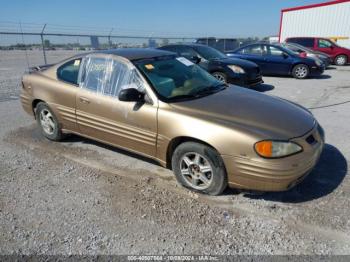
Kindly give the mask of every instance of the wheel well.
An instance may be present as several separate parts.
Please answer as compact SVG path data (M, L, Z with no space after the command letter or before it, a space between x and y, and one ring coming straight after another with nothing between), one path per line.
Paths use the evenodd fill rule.
M38 103L43 102L45 102L39 99L34 99L32 103L32 107L33 113L35 118L36 117L35 113L35 109Z
M222 73L226 75L226 73L224 69L215 68L217 69L210 70L210 72L208 73L212 74L216 72Z
M341 53L341 54L336 55L335 58L340 57L338 56L343 56L347 57L348 60L349 58L350 57L346 54Z
M187 142L194 142L202 144L212 148L216 151L217 151L214 147L207 143L201 140L191 137L181 136L183 137L177 137L171 140L168 145L166 159L166 166L167 168L172 169L171 159L174 152L177 147L181 144Z

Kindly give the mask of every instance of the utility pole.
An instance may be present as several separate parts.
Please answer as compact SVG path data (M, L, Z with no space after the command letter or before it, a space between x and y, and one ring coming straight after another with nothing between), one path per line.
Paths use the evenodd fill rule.
M115 28L112 28L109 33L108 38L109 47L111 50L112 44L111 39L111 35L114 29Z
M40 35L41 36L42 46L43 53L44 59L44 63L47 64L47 61L45 49L44 39L43 34L44 36L44 31L46 27L47 24L44 24L43 28Z

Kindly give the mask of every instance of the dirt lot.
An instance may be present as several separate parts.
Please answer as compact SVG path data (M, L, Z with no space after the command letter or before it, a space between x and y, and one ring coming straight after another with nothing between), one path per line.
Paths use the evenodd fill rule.
M25 52L14 51L8 52L0 51L0 254L238 254L350 254L350 180L348 176L348 162L350 158L350 66L329 68L324 75L314 79L300 80L290 78L264 77L266 84L256 88L258 92L264 92L297 102L312 110L326 132L327 145L316 168L304 182L290 191L283 193L268 193L260 195L227 190L223 196L209 197L192 193L177 185L170 171L162 168L151 161L123 151L72 135L61 143L53 143L42 138L33 120L22 111L18 98L20 77L26 67ZM50 63L72 54L72 52L53 51L48 54ZM28 56L31 64L42 64L42 58L39 51L29 51Z

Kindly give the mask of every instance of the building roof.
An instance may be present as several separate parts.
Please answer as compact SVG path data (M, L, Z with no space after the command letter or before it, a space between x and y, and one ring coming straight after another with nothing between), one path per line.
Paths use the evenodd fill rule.
M171 55L175 54L174 53L167 51L157 49L145 48L122 48L118 49L114 49L98 51L96 52L99 53L110 54L120 56L125 58L129 60L135 60L151 58L162 56Z
M332 1L326 2L321 3L308 5L295 7L291 8L282 9L281 11L284 12L299 10L301 10L306 9L319 7L331 5L338 4L346 2L350 2L350 0L336 0Z

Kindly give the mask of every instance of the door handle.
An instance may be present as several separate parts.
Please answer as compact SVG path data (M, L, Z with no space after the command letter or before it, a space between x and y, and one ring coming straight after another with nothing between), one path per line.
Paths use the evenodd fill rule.
M80 101L83 103L89 104L90 102L90 100L84 97L79 97Z

